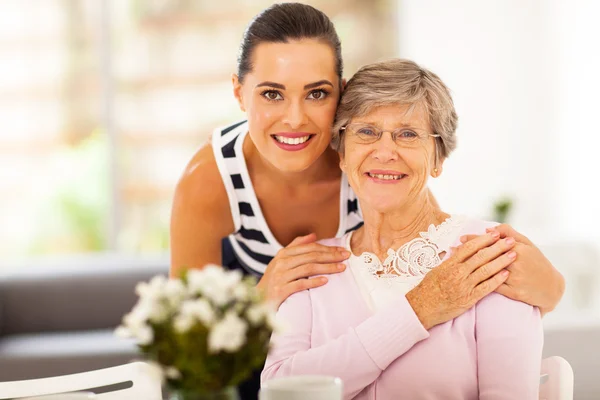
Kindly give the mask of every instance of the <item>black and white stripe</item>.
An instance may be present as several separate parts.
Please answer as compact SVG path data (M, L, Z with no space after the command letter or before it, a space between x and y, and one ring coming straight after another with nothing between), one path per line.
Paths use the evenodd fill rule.
M212 138L212 144L217 164L227 191L231 211L235 226L235 233L229 236L229 240L241 264L254 274L262 274L271 260L282 247L275 238L271 232L262 213L251 182L243 155L242 146L248 129L246 120L215 131ZM342 176L340 203L340 225L336 236L340 236L362 225L362 217L356 196L348 184L346 176Z

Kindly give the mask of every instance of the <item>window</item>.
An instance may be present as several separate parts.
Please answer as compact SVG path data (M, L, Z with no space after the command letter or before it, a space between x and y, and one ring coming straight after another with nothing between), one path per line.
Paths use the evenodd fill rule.
M165 251L168 246L168 227L172 194L176 183L186 163L215 127L243 118L231 94L230 74L235 71L238 46L245 27L252 17L272 2L235 0L224 2L169 0L6 0L0 15L0 114L5 128L0 134L0 254L9 258L22 258L34 255L66 254L107 250L139 254ZM394 0L332 2L322 0L309 2L332 17L342 41L345 60L345 75L350 76L362 64L394 55L396 47Z

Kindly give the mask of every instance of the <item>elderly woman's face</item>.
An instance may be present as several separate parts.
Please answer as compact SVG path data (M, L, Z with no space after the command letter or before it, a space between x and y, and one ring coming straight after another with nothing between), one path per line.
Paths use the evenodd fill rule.
M341 157L340 166L346 174L363 207L367 206L376 211L383 212L396 209L419 199L424 193L429 175L436 176L441 168L440 161L435 166L435 139L429 135L433 134L425 108L421 104L411 108L407 106L393 105L376 108L366 116L352 119L344 134L345 155ZM384 131L380 139L375 141L376 136L369 139L368 136L374 132L368 127L357 133L356 128L367 124ZM433 168L438 168L437 174ZM415 141L415 137L422 138Z

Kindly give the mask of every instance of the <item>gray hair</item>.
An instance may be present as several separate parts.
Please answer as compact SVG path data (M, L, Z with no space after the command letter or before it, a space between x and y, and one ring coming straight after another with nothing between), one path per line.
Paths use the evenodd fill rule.
M456 148L456 138L455 134L458 119L449 90L437 75L410 60L398 59L392 59L387 61L378 62L364 66L349 80L340 100L332 132L332 147L340 153L344 154L344 143L341 128L349 123L354 118L366 115L376 107L394 105L408 105L412 107L419 105L423 105L429 117L429 121L434 134L441 135L436 140L436 158L446 158Z

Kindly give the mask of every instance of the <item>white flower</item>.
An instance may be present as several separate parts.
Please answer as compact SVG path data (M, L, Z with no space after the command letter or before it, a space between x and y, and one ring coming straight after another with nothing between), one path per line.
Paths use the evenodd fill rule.
M208 328L216 321L216 316L212 306L206 299L197 299L195 300L186 300L181 304L179 314L174 318L173 325L176 330L180 333L185 333L198 321Z
M139 326L137 330L133 332L137 341L138 345L146 345L151 344L154 338L154 333L151 327L147 325L143 325L145 326Z
M185 333L191 329L195 322L195 320L192 316L188 315L178 315L174 318L173 323L174 329L179 333Z
M151 322L158 323L164 322L168 318L170 311L166 304L161 302L157 303L151 305L151 311L149 315L149 319Z
M133 338L141 345L146 345L151 343L154 338L154 334L152 328L147 323L151 316L152 310L146 302L138 302L131 312L125 315L123 319L123 326L118 328L115 333L121 337Z
M149 321L156 323L160 323L167 319L169 314L169 310L164 302L159 300L155 301L146 298L144 299L140 299L129 314L124 317L127 318L126 324L131 324L135 325Z
M154 333L152 329L149 325L145 324L140 324L138 325L130 325L120 326L114 331L115 335L121 338L133 338L140 345L147 345L153 342L154 337Z
M209 334L208 342L209 352L216 353L222 350L232 353L240 349L246 340L246 333L248 326L246 322L233 312L228 312L223 319L214 325Z
M239 271L226 271L221 267L214 265L208 265L200 270L192 270L188 272L188 286L193 293L199 293L207 298L215 304L220 307L233 300L233 290L236 285L240 284L243 274Z
M248 319L252 325L257 326L265 322L265 320L269 327L274 328L275 320L276 309L274 305L270 302L264 302L262 303L254 304L247 310L246 315Z
M152 311L151 304L147 302L138 301L130 312L124 316L123 321L126 326L137 326L146 323L150 318Z
M249 287L245 284L238 284L233 287L232 292L233 297L238 301L246 301L248 300L250 296L250 292Z
M188 286L191 291L196 292L202 293L212 281L219 281L223 272L223 268L219 267L215 265L210 264L201 269L192 269L188 271L187 276Z
M208 327L214 322L216 317L213 308L209 302L205 299L197 299L195 300L188 300L182 303L181 310L181 315L188 315L193 317L197 319L201 322Z
M177 380L181 378L182 376L179 370L176 368L172 366L164 368L164 373L166 377L173 380Z
M265 319L268 311L267 307L263 304L256 304L251 306L250 306L246 312L246 316L251 324L254 326L261 324Z
M167 282L167 278L161 275L157 275L152 278L149 283L143 282L137 283L135 290L139 297L143 300L151 300L156 301L160 297L161 297L164 291L164 288Z
M180 279L169 279L164 287L164 295L169 304L173 308L177 308L182 301L188 296L187 288Z
M133 337L133 333L127 328L124 326L121 325L117 327L114 332L115 336L116 336L123 339L128 339Z
M286 332L289 328L289 324L286 324L282 319L277 317L276 313L272 312L271 312L267 314L267 323L268 325L274 333L281 334Z

